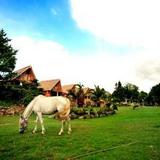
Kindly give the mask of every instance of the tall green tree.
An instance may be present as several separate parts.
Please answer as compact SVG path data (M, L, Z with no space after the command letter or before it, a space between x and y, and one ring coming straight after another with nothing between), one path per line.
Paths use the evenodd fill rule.
M17 50L13 49L10 43L11 39L8 38L7 35L3 29L1 29L0 32L0 79L3 80L4 80L10 77L15 67L16 61L16 56Z
M127 101L133 102L137 102L139 97L139 90L138 92L139 88L135 85L130 83L127 83L124 87L124 96L126 100L127 98Z
M150 92L149 93L149 101L151 105L160 105L160 83L152 87Z
M119 80L119 82L115 84L115 89L112 94L112 98L114 102L121 102L125 101L125 95L124 97L125 92L124 87L123 87L121 82Z
M146 104L147 104L147 102L148 94L146 92L142 91L139 93L138 99L139 103L143 105Z

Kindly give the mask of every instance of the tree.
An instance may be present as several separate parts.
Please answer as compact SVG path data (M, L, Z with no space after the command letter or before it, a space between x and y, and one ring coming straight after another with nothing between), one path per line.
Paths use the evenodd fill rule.
M138 100L139 93L138 88L136 85L129 83L127 83L124 87L124 95L125 99L126 99L131 102L137 102Z
M80 84L76 84L74 90L72 90L69 92L69 96L72 100L73 101L74 100L75 101L77 106L79 107L83 107L84 105L84 101L85 97L84 88L83 90L84 85Z
M147 103L146 101L147 101L148 94L146 92L142 91L139 93L138 99L139 103L143 105Z
M128 83L124 86L123 87L120 81L119 82L115 84L115 89L113 93L112 92L112 97L113 101L118 102L137 102L138 100L139 93L138 88L136 85L129 83Z
M76 84L76 94L77 100L77 104L80 108L80 106L83 107L84 105L85 94L84 91L83 87L85 87L81 84Z
M115 84L115 89L112 94L113 101L118 102L123 102L125 100L124 91L125 93L124 88L122 85L120 81L119 82Z
M35 81L30 84L24 82L23 85L20 85L11 81L11 78L14 73L13 72L14 69L16 64L16 56L17 50L14 50L10 44L11 39L9 39L3 29L1 29L0 32L0 100L7 101L11 101L15 103L17 103L28 104L31 100L35 96L41 93L42 93L37 87L38 85L37 81Z
M160 105L160 83L152 87L150 92L149 93L149 100L150 104L155 105Z
M92 94L92 99L96 104L98 107L100 105L100 101L102 100L106 101L107 95L107 93L104 88L100 88L99 86L95 86L95 88Z
M15 58L17 51L16 49L15 51L9 43L11 40L12 39L7 38L7 34L5 33L3 29L1 29L0 32L0 79L3 80L7 79L7 78L11 77L13 71L15 67L16 61L16 56Z

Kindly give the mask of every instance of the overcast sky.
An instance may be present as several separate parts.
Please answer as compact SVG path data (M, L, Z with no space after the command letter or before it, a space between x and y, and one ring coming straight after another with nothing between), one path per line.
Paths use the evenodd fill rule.
M38 80L61 79L62 85L76 83L80 83L87 87L93 87L97 85L104 88L108 91L113 92L116 82L121 81L124 85L127 83L132 83L138 86L140 90L149 92L152 86L160 83L160 8L160 4L159 0L44 0L0 0L0 28L3 28L11 39L13 47L18 50L16 68L17 69L30 65L32 66Z

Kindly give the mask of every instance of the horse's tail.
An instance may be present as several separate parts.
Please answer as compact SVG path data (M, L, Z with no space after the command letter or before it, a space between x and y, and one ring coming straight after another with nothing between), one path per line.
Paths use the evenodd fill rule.
M35 104L40 97L43 97L43 95L38 95L40 96L36 96L27 106L23 114L23 117L28 118L31 114L32 113L34 104Z
M64 110L58 113L58 116L60 120L69 120L70 118L69 113L70 115L70 100L68 98L64 98L66 99L66 105L64 106Z

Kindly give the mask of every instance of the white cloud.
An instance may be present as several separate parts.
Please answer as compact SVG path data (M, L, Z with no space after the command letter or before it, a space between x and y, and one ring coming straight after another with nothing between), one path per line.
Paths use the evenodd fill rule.
M153 50L154 49L150 50L146 50L142 52L136 54L135 64L134 65L134 71L135 75L134 78L137 83L141 88L145 88L148 92L151 88L151 87L159 83L160 83L160 55L158 50Z
M91 33L97 38L103 39L107 43L111 44L116 47L119 46L130 48L130 51L124 55L120 56L113 56L112 53L106 53L109 57L107 61L107 56L102 58L102 62L105 59L108 64L105 64L105 68L111 65L110 70L108 68L105 73L106 79L109 85L112 84L112 90L113 88L113 83L117 80L124 82L129 82L133 83L137 85L142 89L148 92L153 85L159 83L160 75L160 37L160 20L159 18L160 12L159 8L160 4L158 0L120 0L122 1L116 0L70 0L71 8L71 13L73 18L79 27L81 29L86 30ZM101 64L101 62L98 63Z
M122 61L120 57L118 59L113 56L107 55L103 53L92 55L83 56L74 54L70 54L63 46L55 42L51 41L40 40L36 40L26 36L22 36L14 38L12 43L14 48L19 50L17 54L17 60L16 69L18 69L25 66L32 65L36 75L39 80L43 80L61 78L62 84L77 83L81 83L85 85L85 86L94 87L94 85L99 85L107 90L113 90L114 83L123 77L123 73L120 74L119 70L124 70L124 72L124 74L129 71L125 71L122 64L118 62Z
M117 44L125 44L130 46L147 47L145 48L159 46L160 42L160 18L159 20L160 11L159 9L160 5L159 0L101 0L70 0L71 4L72 12L72 17L77 23L79 27L86 30L90 32L96 36L102 38L107 42L111 42Z
M82 55L70 54L62 45L52 41L37 40L24 36L13 38L13 47L19 50L17 54L17 59L16 70L25 66L32 65L33 68L38 79L39 80L57 79L58 78L62 80L62 85L66 84L75 83L81 83L85 85L85 86L94 87L94 85L99 85L109 91L113 91L115 83L119 81L119 80L124 83L127 82L131 82L137 85L143 89L149 92L150 87L160 79L160 74L157 74L159 71L160 62L159 61L153 65L152 64L157 57L153 58L148 54L148 56L144 54L139 55L138 53L134 55L122 56L111 55L111 54L101 52L93 55ZM140 62L144 59L143 63ZM138 75L139 78L137 78L137 73ZM156 76L156 81L154 80ZM150 64L150 66L147 65Z
M65 66L67 62L70 58L69 56L63 47L63 46L55 42L43 40L36 40L26 36L20 36L22 37L17 37L13 39L13 46L17 49L19 50L17 54L17 60L16 69L29 65L32 65L36 73L38 79L40 80L44 79L43 80L50 78L52 79L54 78L58 78L58 76L61 76L62 71L65 71Z

